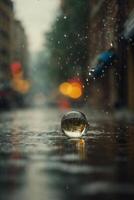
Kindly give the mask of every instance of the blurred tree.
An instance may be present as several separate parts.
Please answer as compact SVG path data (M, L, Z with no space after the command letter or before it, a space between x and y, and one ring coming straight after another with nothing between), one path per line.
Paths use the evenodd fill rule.
M41 51L36 55L33 55L33 58L31 58L32 61L31 66L31 70L32 78L31 78L33 82L33 93L40 92L46 94L48 94L52 84L50 81L49 58L49 53L43 50Z
M73 77L80 77L81 79L85 79L86 72L86 68L88 56L88 30L89 16L88 18L89 12L89 5L88 7L89 1L87 0L64 0L62 4L60 15L57 17L50 32L47 33L47 48L50 53L49 73L50 79L56 80L54 81L57 82L61 82Z

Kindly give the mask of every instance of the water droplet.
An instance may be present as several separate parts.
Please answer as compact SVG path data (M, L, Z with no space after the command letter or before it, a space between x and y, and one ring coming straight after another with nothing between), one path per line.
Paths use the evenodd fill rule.
M66 113L63 117L61 121L61 128L64 134L65 134L70 137L80 137L86 132L89 125L88 126L88 122L85 115L81 112L76 111L73 111Z
M113 43L111 41L110 46L113 47Z
M65 19L67 19L67 16L62 17Z

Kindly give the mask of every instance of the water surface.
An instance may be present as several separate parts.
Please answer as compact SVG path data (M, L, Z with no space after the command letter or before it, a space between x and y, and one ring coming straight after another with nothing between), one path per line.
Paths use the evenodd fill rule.
M1 114L0 121L0 199L13 200L69 200L74 199L111 200L134 199L134 131L134 127L132 123L116 121L111 119L97 120L90 118L90 113L87 118L90 122L90 128L86 135L79 139L72 139L63 135L60 130L60 121L62 114L55 109L46 109L42 110L34 109L33 110L13 111Z

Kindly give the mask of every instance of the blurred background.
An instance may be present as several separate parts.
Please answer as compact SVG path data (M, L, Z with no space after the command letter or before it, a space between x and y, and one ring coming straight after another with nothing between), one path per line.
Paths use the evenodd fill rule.
M0 0L0 200L69 200L73 199L82 200L127 200L134 199L134 0ZM81 138L72 139L63 134L61 130L61 119L65 112L72 109L81 111L86 115L89 126ZM83 121L79 119L79 124L74 125L73 119L67 122L67 128L74 130L83 126Z
M134 71L134 4L134 0L116 0L112 1L108 0L96 0L92 1L86 0L82 1L72 0L57 0L51 1L36 0L32 1L12 0L0 0L0 109L3 110L32 106L41 106L45 105L63 108L80 107L85 105L90 108L109 110L118 110L123 109L132 111L134 108L134 83L133 85Z

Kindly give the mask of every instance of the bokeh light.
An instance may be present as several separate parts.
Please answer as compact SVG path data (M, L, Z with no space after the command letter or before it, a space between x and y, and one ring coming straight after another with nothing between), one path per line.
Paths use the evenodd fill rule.
M61 84L60 83L59 89L60 93L73 99L77 99L81 97L82 95L82 90L81 83L77 82L65 82Z
M30 85L29 81L21 79L13 79L11 83L14 90L23 94L27 93L29 91Z
M24 94L28 92L30 88L30 84L29 81L24 78L24 75L23 68L20 62L18 61L14 62L11 65L11 72L12 76L11 85L14 91L15 90L17 92Z
M69 95L71 98L76 99L80 98L82 95L82 90L81 86L78 82L74 82L72 83L71 84L71 89Z
M63 95L68 96L72 89L72 87L70 83L69 82L65 82L63 83L59 86L59 90Z
M13 75L18 74L21 72L22 68L21 63L19 62L15 62L11 64L11 71Z

